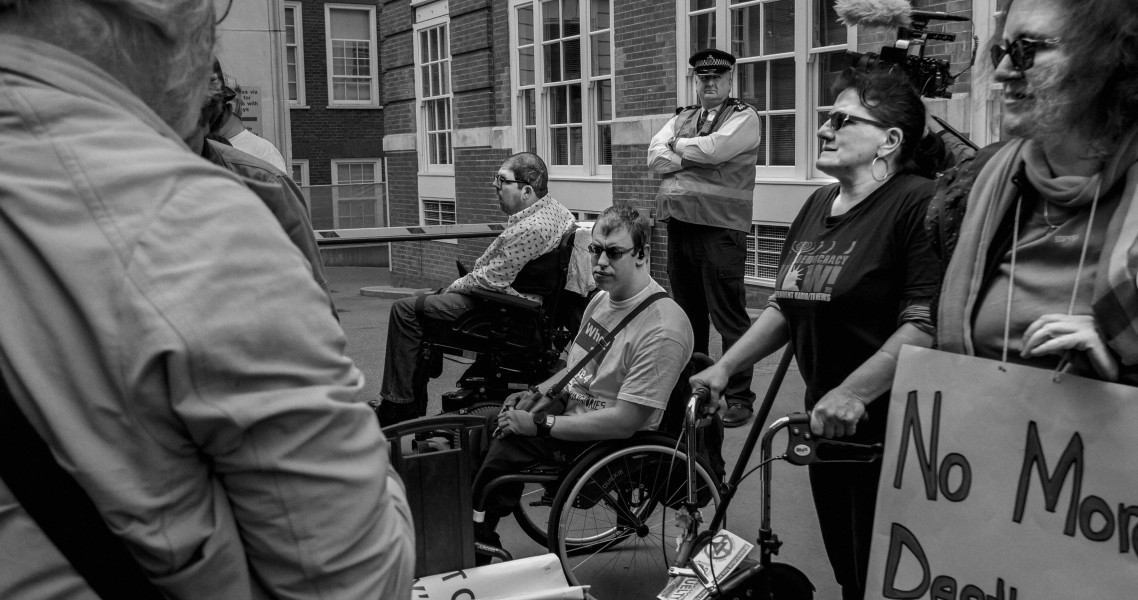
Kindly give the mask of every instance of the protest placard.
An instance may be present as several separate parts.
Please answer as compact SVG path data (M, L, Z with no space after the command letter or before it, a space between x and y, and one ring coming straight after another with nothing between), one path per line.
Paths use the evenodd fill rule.
M585 598L586 587L568 585L559 559L553 553L424 577L414 580L411 600L580 600Z
M867 598L957 600L1033 600L1067 598L1130 599L1138 597L1138 471L1131 462L1138 453L1138 392L1136 388L994 361L907 347L901 353L891 401L869 569Z

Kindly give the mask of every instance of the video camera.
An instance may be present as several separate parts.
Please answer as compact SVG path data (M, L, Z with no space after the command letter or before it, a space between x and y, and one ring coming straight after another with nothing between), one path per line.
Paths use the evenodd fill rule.
M931 98L951 98L952 94L949 88L957 78L949 72L950 61L925 58L926 42L932 40L951 42L956 40L956 35L952 34L926 31L930 20L967 22L970 18L941 12L911 11L911 22L909 26L899 27L897 41L891 46L882 47L880 53L869 52L865 53L848 52L851 65L858 68L886 68L900 70L908 76L920 95Z

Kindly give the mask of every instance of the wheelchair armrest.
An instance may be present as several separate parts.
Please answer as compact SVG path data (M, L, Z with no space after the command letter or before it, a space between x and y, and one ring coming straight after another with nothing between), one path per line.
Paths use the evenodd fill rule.
M506 306L518 308L535 312L541 309L541 303L524 298L500 292L496 292L480 288L475 288L467 292L472 296L480 300Z

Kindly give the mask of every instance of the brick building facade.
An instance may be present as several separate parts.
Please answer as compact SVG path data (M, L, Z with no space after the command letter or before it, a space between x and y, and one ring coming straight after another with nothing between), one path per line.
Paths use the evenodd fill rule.
M692 76L685 60L694 49L715 46L739 56L733 93L761 109L764 142L757 172L747 281L754 286L770 285L784 232L808 194L830 180L812 164L817 153L815 132L832 99L826 88L846 61L845 51L875 52L897 40L897 29L867 26L850 29L836 23L832 0L353 0L336 2L285 0L282 5L298 17L303 30L303 101L291 109L293 171L310 186L342 183L333 174L344 160L378 161L387 213L375 216L376 225L472 224L504 221L488 181L503 159L515 151L534 150L551 165L550 194L585 219L614 203L628 203L652 212L659 177L645 167L649 140L679 106L693 103ZM392 244L390 265L395 275L443 283L455 277L455 259L471 264L489 243L488 238ZM982 69L958 77L951 99L929 100L931 111L982 144L995 139L993 88ZM362 52L376 69L371 103L333 101L332 52L340 39L349 40L348 64ZM956 42L928 41L927 56L950 61L953 75L966 70L972 49L971 34L987 39L993 20L987 16L975 23L931 22L930 31L957 33ZM994 13L1005 0L914 0L915 8L967 16ZM375 31L370 51L349 23L334 24L346 12L353 17L364 11ZM659 223L653 232L653 274L663 281L666 265L664 227ZM327 229L331 215L314 204L314 226Z
M814 131L830 100L824 87L845 63L845 51L876 51L896 40L896 30L873 26L850 30L835 22L831 0L759 0L734 3L724 0L380 0L384 93L384 154L388 157L391 225L446 223L446 215L459 224L503 221L488 180L502 160L515 151L535 149L551 166L551 195L585 218L613 203L628 203L652 212L659 177L645 167L649 139L679 106L692 103L691 75L685 60L694 48L715 46L739 55L734 94L760 107L764 122L765 153L758 165L748 282L757 286L769 284L785 229L809 193L829 180L813 167ZM395 243L391 254L394 273L444 282L454 276L454 259L472 263L489 241ZM953 74L966 68L971 50L971 24L932 22L931 31L965 33L954 43L929 41L927 56L950 60ZM933 111L967 134L973 129L969 100L970 78L959 77L953 99L929 101ZM917 8L969 16L977 5L994 4L995 0L915 1ZM659 223L653 232L653 274L664 281L666 265L664 227ZM445 137L449 151L438 151Z

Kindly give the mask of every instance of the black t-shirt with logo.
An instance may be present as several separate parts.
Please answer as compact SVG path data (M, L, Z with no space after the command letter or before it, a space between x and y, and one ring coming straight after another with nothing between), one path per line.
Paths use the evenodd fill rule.
M876 352L899 327L901 311L915 303L929 303L939 288L939 267L923 226L927 203L933 191L933 181L914 175L896 175L844 215L830 217L831 207L839 192L837 183L813 192L789 229L773 296L790 324L796 359L807 386L806 407L810 408ZM888 409L888 394L869 405L870 420L851 441L877 441L882 438Z

